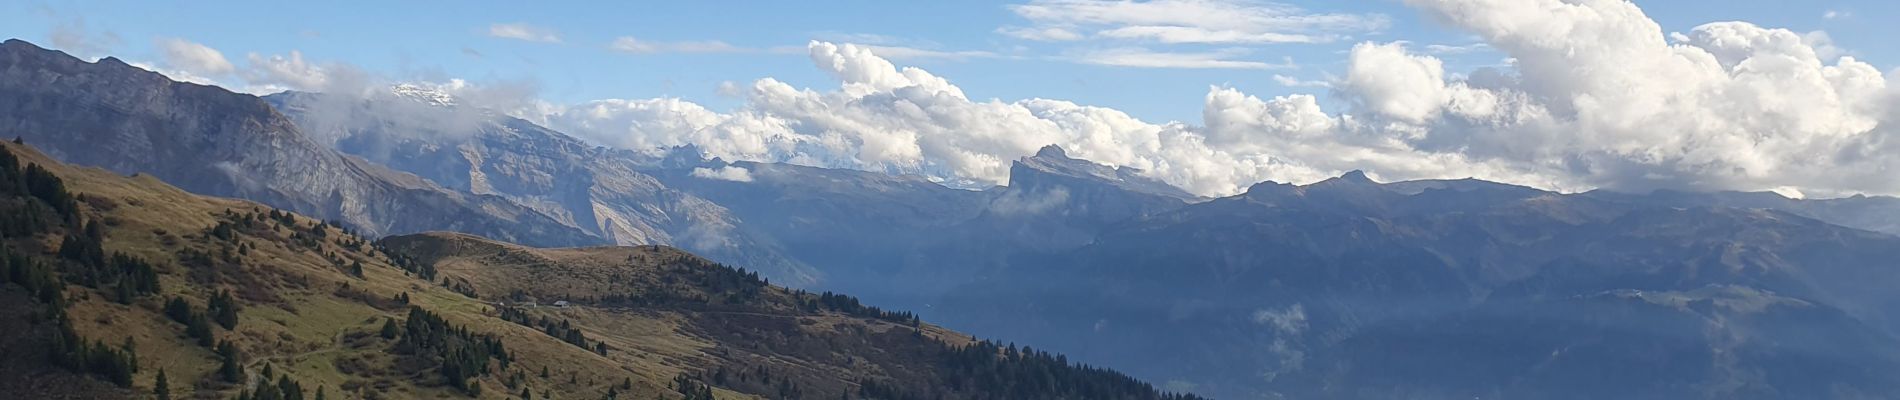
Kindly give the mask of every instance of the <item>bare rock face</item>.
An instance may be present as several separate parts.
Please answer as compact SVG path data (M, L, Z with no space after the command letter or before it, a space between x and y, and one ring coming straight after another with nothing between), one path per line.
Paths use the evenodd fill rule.
M495 196L523 206L608 243L623 245L663 244L681 247L716 260L758 270L779 282L796 287L814 284L822 278L817 272L783 254L776 244L748 230L741 220L721 205L669 188L654 177L637 171L641 158L632 153L601 148L535 124L482 109L456 105L451 98L399 87L394 93L367 98L313 93L285 92L265 98L322 145L404 172L412 173L469 196Z
M16 39L0 44L0 134L21 137L65 162L101 167L125 174L148 173L191 192L255 200L300 213L336 220L372 235L441 230L454 230L506 240L555 246L597 243L597 239L538 212L498 197L456 193L411 175L399 173L340 154L305 137L296 126L261 99L215 87L176 82L110 57L90 63Z

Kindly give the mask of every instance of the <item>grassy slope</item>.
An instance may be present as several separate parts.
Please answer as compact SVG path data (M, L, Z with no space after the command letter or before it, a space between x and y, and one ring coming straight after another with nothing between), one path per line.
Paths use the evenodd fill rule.
M479 301L406 274L368 246L346 247L339 244L360 239L334 231L316 250L289 241L290 227L240 233L239 240L255 247L232 268L185 267L178 253L185 248L217 253L230 245L204 238L207 230L228 217L225 212L266 212L270 208L250 202L192 195L148 177L124 177L103 170L62 165L27 147L6 143L5 148L27 161L45 166L65 180L69 190L85 195L82 214L107 226L105 249L135 255L159 264L163 292L123 306L109 300L109 293L73 285L66 290L72 322L82 337L117 344L129 336L136 340L142 369L135 379L135 393L149 393L157 370L166 371L176 398L234 396L236 388L212 377L217 362L214 354L183 335L183 326L164 317L161 310L165 296L182 296L201 308L216 290L231 289L243 305L236 331L217 329L219 337L235 342L247 357L248 373L257 374L267 363L299 380L312 392L320 385L335 399L348 387L393 398L464 397L455 391L432 383L432 373L402 372L379 338L349 341L346 337L376 333L383 318L402 318L406 311L399 307L380 308L336 293L344 285L383 300L407 292L413 302L473 331L499 335L518 360L511 369L521 371L537 395L549 390L558 398L598 398L610 386L632 378L631 398L677 398L667 386L676 368L653 368L602 357L534 330L487 315L493 309ZM512 392L501 385L501 373L483 379L485 398L512 398ZM325 259L325 253L364 264L365 278L350 277L345 268ZM353 374L340 371L338 360L360 361L365 367ZM37 245L48 258L57 247L57 239L48 238ZM318 221L298 216L298 229L307 229ZM34 243L14 243L15 248L30 252ZM550 379L538 378L543 366L551 370ZM658 345L692 349L690 343Z
M918 371L936 368L928 354L939 342L959 346L973 342L972 337L925 323L918 326L826 310L812 311L798 306L813 296L767 285L757 298L729 304L691 281L712 263L675 248L658 246L537 249L462 234L438 232L385 239L392 249L437 267L440 275L457 285L465 284L484 300L515 305L534 316L567 321L613 349L607 356L638 371L653 371L667 378L679 372L707 377L722 366L734 375L725 384L769 397L777 397L776 388L757 380L737 380L738 371L760 371L797 384L803 397L832 398L854 391L859 379L914 379ZM607 304L600 299L614 293L649 293L663 291L715 300L674 304ZM572 300L572 307L552 307L559 300Z

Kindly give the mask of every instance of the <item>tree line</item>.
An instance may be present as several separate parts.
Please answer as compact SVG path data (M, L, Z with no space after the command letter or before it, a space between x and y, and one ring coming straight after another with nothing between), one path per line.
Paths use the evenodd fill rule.
M443 317L420 307L411 307L394 349L397 353L421 356L436 362L439 375L447 385L472 395L479 395L480 386L474 379L488 374L490 361L499 362L499 369L506 370L512 359L500 339L492 335L473 333L463 326L451 326Z

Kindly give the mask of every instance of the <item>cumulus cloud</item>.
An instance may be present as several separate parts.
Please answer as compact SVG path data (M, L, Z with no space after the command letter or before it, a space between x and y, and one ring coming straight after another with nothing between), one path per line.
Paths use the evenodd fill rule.
M570 107L548 119L554 127L606 144L634 148L693 144L708 155L733 160L772 161L930 176L946 183L975 187L1007 183L1010 162L1049 144L1060 144L1073 155L1113 165L1134 167L1198 193L1231 194L1263 178L1283 175L1315 180L1330 172L1260 153L1265 145L1236 146L1258 142L1262 134L1274 134L1291 143L1329 131L1341 123L1320 110L1313 96L1276 99L1269 104L1228 89L1216 89L1208 101L1226 110L1215 114L1232 123L1203 129L1180 123L1149 123L1113 109L1046 99L1008 101L971 99L946 79L914 67L899 67L864 47L813 41L807 48L813 63L840 82L832 91L801 89L769 77L735 90L745 104L732 112L717 112L678 99L602 100ZM1263 124L1278 132L1250 132Z
M752 182L753 178L749 170L742 167L732 166L724 166L716 169L704 168L696 168L691 171L690 176L706 179L721 180L737 182Z
M498 23L490 25L487 34L492 37L547 43L562 43L559 33L552 29L523 23Z
M1048 144L1060 144L1082 159L1135 168L1201 195L1232 194L1260 180L1305 183L1361 168L1384 180L1475 177L1561 190L1678 188L1797 191L1808 194L1900 193L1891 172L1900 168L1900 145L1886 122L1899 115L1883 73L1849 56L1831 59L1817 36L1735 22L1709 24L1671 36L1633 4L1618 0L1414 0L1407 2L1430 17L1473 34L1487 47L1513 59L1509 66L1450 72L1441 60L1400 43L1364 43L1354 46L1332 92L1346 108L1327 112L1312 95L1253 96L1232 88L1212 87L1205 99L1202 125L1143 121L1116 110L1042 98L1011 101L970 99L946 79L917 68L900 68L862 47L815 42L808 47L814 63L841 83L832 90L797 88L767 77L739 90L745 105L723 114L677 100L614 100L567 111L555 124L605 142L635 145L702 144L709 156L921 174L973 186L1006 183L1008 162ZM1073 5L1086 12L1064 18L1079 26L1128 17L1120 3L1036 2L1032 6ZM1289 77L1286 83L1318 86Z
M1338 41L1349 34L1382 29L1389 24L1386 17L1378 15L1327 13L1310 13L1296 6L1278 3L1243 0L1162 0L1142 2L1099 0L1034 0L1025 4L1011 5L1007 9L1032 23L1030 27L1007 27L1000 31L1007 35L1038 40L1076 40L1085 34L1100 37L1170 43L1256 44L1265 43L1312 43Z
M1795 186L1810 194L1856 192L1895 193L1900 184L1889 177L1895 167L1893 129L1882 124L1895 115L1885 77L1870 65L1848 57L1825 61L1803 34L1738 22L1710 23L1671 39L1634 4L1616 0L1413 0L1407 2L1442 22L1471 32L1516 60L1514 71L1476 71L1471 78L1451 83L1454 94L1439 97L1448 115L1418 112L1432 107L1419 102L1399 119L1419 125L1420 135L1411 141L1428 151L1456 151L1468 157L1511 164L1514 169L1577 180L1586 185L1634 189L1665 187L1760 190ZM1431 85L1423 82L1389 82L1394 85Z
M201 44L177 38L167 38L154 41L160 53L163 61L174 68L181 69L200 76L216 76L228 74L234 71L235 67L217 50Z

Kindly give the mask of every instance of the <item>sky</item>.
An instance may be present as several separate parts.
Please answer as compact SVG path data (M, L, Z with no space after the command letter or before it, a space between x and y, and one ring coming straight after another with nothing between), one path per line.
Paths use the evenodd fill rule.
M1477 177L1559 190L1684 188L1718 190L1774 190L1791 195L1897 194L1900 158L1885 79L1900 63L1900 42L1892 41L1900 6L1888 1L1373 0L1344 2L1277 0L1164 0L1158 1L1026 0L999 2L469 2L162 2L108 1L14 2L0 16L0 33L90 59L109 55L185 80L259 94L283 90L333 91L415 82L607 145L633 148L695 144L720 157L920 174L971 187L1005 183L1008 161L1056 143L1089 160L1136 168L1202 195L1234 194L1261 180L1304 183L1360 168L1381 179ZM1751 113L1737 122L1722 113Z

